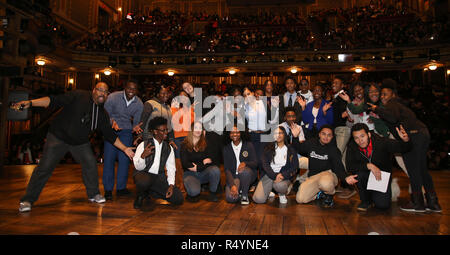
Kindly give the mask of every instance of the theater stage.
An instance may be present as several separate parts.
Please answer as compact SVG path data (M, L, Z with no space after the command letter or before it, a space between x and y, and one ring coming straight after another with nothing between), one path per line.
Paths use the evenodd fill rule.
M431 171L443 211L441 214L434 213L414 214L400 211L399 204L407 201L408 179L401 171L395 171L393 176L398 178L402 191L398 203L394 203L389 211L370 210L366 213L357 212L356 208L359 201L357 194L349 200L335 198L335 207L331 209L322 209L314 204L300 205L295 202L295 194L288 195L288 205L280 205L277 198L269 200L267 204L252 204L245 206L238 204L228 204L224 199L224 193L220 194L221 200L216 203L201 200L197 203L190 203L185 201L183 205L176 207L159 203L153 199L145 203L142 211L133 209L135 187L130 177L128 188L134 193L128 197L117 198L113 192L114 199L103 204L88 203L84 186L82 182L80 165L61 165L57 167L31 212L25 213L18 213L19 198L23 195L34 165L22 166L5 166L0 181L0 234L7 235L26 234L49 235L65 235L71 232L76 232L82 235L125 235L129 234L140 235L174 235L217 235L248 235L366 235L370 232L376 232L383 235L450 235L450 171ZM103 188L100 177L100 189L103 193ZM102 165L98 164L100 176ZM203 193L201 197L206 199L207 194ZM226 180L222 177L222 184Z

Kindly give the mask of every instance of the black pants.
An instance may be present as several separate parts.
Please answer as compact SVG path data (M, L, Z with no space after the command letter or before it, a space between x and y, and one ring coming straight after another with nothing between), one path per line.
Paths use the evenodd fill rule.
M53 171L56 166L69 150L70 151L75 160L81 165L83 182L86 188L88 198L93 198L95 195L100 194L99 189L98 174L97 163L91 147L90 143L87 143L79 145L70 145L57 138L49 132L47 134L47 140L44 146L42 158L37 166L33 171L32 175L28 184L25 196L21 197L21 201L27 201L32 204L39 199L38 198L42 190L52 174Z
M134 181L136 185L137 193L138 196L143 196L145 197L149 195L155 198L163 199L171 203L171 204L178 205L182 204L184 199L181 191L174 184L172 196L167 199L166 194L169 187L166 176L164 175L158 175L149 173L145 171L136 171L134 175Z
M381 209L386 209L390 208L391 204L391 200L392 194L391 187L392 175L390 179L387 190L385 193L380 192L371 190L367 190L367 185L370 171L360 171L356 174L358 175L357 179L358 179L357 185L361 202L365 202L369 203L373 202L376 208Z
M427 166L427 153L430 141L430 136L427 130L424 130L417 133L410 134L410 139L413 145L412 150L408 152L403 154L403 158L405 163L410 180L412 192L415 193L422 193L422 185L426 191L434 191L434 186L431 175L429 174Z

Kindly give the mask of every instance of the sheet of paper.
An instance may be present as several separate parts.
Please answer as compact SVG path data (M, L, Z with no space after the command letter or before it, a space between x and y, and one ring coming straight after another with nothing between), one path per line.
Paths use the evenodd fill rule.
M387 191L388 186L391 173L387 172L381 171L381 180L379 181L377 181L373 173L371 171L370 173L368 182L367 186L367 190L371 190L378 191L384 193Z

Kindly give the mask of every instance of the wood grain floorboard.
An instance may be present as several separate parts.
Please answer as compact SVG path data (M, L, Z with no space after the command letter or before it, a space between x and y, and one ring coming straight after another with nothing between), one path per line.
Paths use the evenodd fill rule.
M443 211L439 214L433 213L416 214L402 212L398 206L408 201L408 178L400 171L394 171L394 177L397 178L402 191L398 202L392 203L390 210L382 211L373 209L363 214L355 209L360 201L357 195L348 200L335 197L335 208L323 209L312 203L300 205L295 202L295 194L288 195L288 204L280 204L277 197L269 199L268 203L244 205L227 203L222 192L218 202L206 202L207 192L202 193L200 201L196 203L185 202L181 206L164 205L153 199L147 200L142 210L135 210L133 206L135 187L131 177L127 185L133 194L123 197L118 197L113 192L113 200L100 205L88 202L85 188L82 182L80 165L72 165L58 165L30 213L18 213L18 205L20 198L24 195L27 183L35 166L5 166L0 176L0 235L64 235L70 232L76 232L87 235L366 235L370 232L376 232L383 235L450 235L450 171L431 171L432 175ZM99 164L99 174L100 190L104 192L101 177L103 165ZM222 173L222 183L226 182Z

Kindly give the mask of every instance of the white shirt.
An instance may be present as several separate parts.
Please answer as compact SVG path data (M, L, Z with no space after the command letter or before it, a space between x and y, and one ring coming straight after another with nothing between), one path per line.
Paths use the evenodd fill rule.
M300 132L298 138L300 143L301 142L305 140L305 137L302 126L298 125L299 124L294 123L294 125L300 128ZM291 132L291 128L290 127L287 123L288 122L284 122L279 126L283 126L286 131L288 136L289 136Z
M238 174L238 167L240 163L240 161L239 157L242 146L242 141L240 141L240 142L236 147L233 142L231 142L232 148L233 149L236 160L236 174Z
M279 173L282 167L286 165L287 159L287 146L285 145L282 147L277 147L275 150L276 153L273 161L271 160L270 166L275 173Z
M317 108L313 106L312 110L312 114L314 117L314 124L318 123L317 122L316 118L317 118L319 111L320 108Z
M279 96L272 96L265 99L270 100L272 108L272 109L267 109L267 110L272 111L273 108L274 112L275 110L275 114L271 114L271 120L268 120L269 124L273 125L278 124L279 120Z
M129 101L128 101L124 90L124 97L127 107L134 101L136 96L135 96Z
M292 105L293 107L296 101L297 94L295 92L291 94L288 92L287 91L284 95L284 106L287 107L288 107L289 101L289 97L293 98L292 99Z
M245 105L245 111L246 117L248 121L248 126L249 130L254 131L265 131L266 129L266 118L267 120L266 108L263 101L261 100L250 100L248 101L250 102Z
M311 91L309 89L308 92L304 94L302 93L300 92L302 91L298 91L300 94L301 95L305 98L306 102L306 104L307 104L313 101L314 99L313 100L313 95Z
M175 178L176 168L174 152L172 147L170 145L170 153L166 163L167 175L167 180L169 185L175 185ZM154 174L158 174L161 159L162 143L161 144L154 138L152 138L154 141L155 150L154 148L155 159L153 163L148 172ZM137 148L134 156L133 161L135 168L139 171L145 169L146 165L145 163L145 159L142 159L141 156L145 148L144 146L144 142L141 142Z

